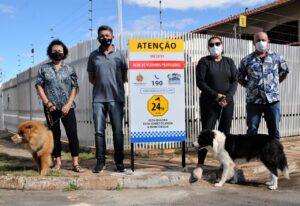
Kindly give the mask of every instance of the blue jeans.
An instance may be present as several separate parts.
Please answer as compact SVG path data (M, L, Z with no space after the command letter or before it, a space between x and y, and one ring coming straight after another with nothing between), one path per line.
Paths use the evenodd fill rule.
M95 130L96 157L96 158L101 160L105 160L106 148L105 132L106 124L106 118L108 113L112 126L113 133L114 155L114 159L116 164L122 164L124 157L124 139L122 123L123 117L123 110L124 102L101 102L103 103L93 102L93 115Z
M261 119L262 113L264 113L264 116L268 130L268 134L273 137L279 140L280 138L279 130L280 114L280 105L279 101L274 103L268 104L259 104L247 103L246 107L247 117L247 125L248 127L247 134L257 134L257 133Z

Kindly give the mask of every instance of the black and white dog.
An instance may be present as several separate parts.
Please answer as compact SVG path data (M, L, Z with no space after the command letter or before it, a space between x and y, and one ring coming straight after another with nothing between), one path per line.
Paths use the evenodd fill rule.
M241 162L247 162L253 159L257 159L261 161L267 168L271 172L272 180L266 183L269 187L269 189L273 190L277 189L278 185L278 174L277 170L279 169L282 171L285 178L289 180L289 174L287 160L283 148L282 144L276 139L270 136L262 134L250 135L233 135L229 134L225 136L224 133L217 130L210 131L202 131L198 138L198 141L193 144L200 149L207 146L211 146L215 157L217 159L221 162L223 166L223 170L221 180L214 186L222 186L225 182L233 177L233 183L237 183L238 179L237 174L236 163Z

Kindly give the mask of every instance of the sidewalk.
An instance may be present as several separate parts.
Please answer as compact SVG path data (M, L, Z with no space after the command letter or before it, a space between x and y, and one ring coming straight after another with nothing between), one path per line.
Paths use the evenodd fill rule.
M63 158L62 170L57 174L41 177L37 173L30 176L21 176L13 174L13 172L0 175L0 189L7 189L36 190L61 190L71 185L75 185L82 189L108 189L143 188L150 188L171 186L180 185L188 185L191 172L197 163L197 159L195 155L187 154L186 163L186 172L181 167L181 155L171 155L157 156L153 155L146 157L135 157L135 172L130 171L130 164L129 155L125 160L126 172L122 173L116 172L114 162L108 158L106 170L98 175L91 172L96 163L96 159L81 159L81 166L86 169L86 173L76 173L72 171L71 161L67 158ZM23 158L21 162L16 165L15 168L22 171L35 169L35 165L31 159L31 155L25 150L9 141L8 134L0 135L0 154L5 154L10 156ZM242 180L265 183L270 174L260 162L252 162L245 164L239 165L239 178ZM300 173L300 137L293 137L282 140L288 160L290 173ZM209 155L206 161L202 180L194 184L204 184L211 185L220 176L221 172L219 168L220 164ZM0 173L3 166L0 161ZM282 177L280 172L280 179Z

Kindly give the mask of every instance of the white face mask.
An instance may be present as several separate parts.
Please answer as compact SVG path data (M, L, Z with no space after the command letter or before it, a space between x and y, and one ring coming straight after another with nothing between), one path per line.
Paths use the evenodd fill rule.
M221 55L222 51L222 45L216 46L215 44L213 47L209 47L209 49L210 55L215 57Z
M260 42L256 42L255 45L256 50L260 52L263 52L267 50L267 42L265 41L258 41Z

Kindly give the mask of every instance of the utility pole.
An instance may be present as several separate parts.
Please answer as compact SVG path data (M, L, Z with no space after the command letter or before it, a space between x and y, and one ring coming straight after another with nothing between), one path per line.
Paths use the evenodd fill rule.
M234 38L237 38L237 24L235 23L233 27L234 34Z
M160 13L160 33L162 30L162 10L161 5L162 1L160 0L159 1L159 6L160 10L159 15Z
M50 28L51 33L51 37L50 37L52 41L54 38L54 29L52 28Z
M33 43L29 44L31 45L31 52L32 62L31 62L33 66L34 64L34 53L35 55L34 47Z
M122 0L118 0L118 25L119 41L119 49L122 50L122 31L123 33L122 28L123 28L122 21Z

